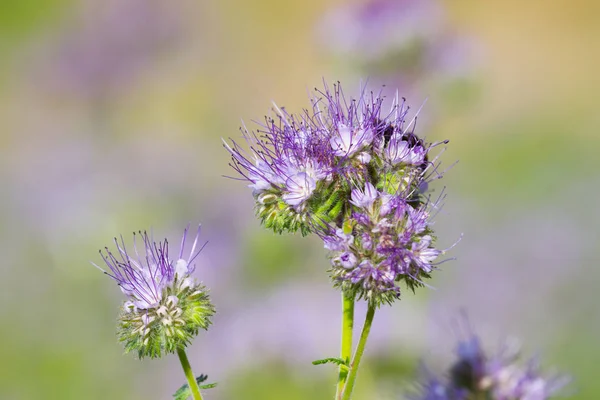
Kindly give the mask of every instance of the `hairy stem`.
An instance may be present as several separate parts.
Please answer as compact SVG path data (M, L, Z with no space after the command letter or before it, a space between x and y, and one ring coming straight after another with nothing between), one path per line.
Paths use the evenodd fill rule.
M189 386L192 392L194 400L203 400L201 395L200 390L195 377L192 370L186 354L184 348L177 348L177 353L185 374Z
M349 362L352 354L353 329L354 315L354 297L349 297L342 292L342 312L341 347L340 358ZM348 374L348 370L342 366L340 366L335 400L341 400L344 388Z
M366 344L370 331L375 312L375 305L369 305L366 316L365 321L357 347L354 356L350 365L350 369L347 381L343 393L342 400L348 400L350 399L355 382L359 366Z

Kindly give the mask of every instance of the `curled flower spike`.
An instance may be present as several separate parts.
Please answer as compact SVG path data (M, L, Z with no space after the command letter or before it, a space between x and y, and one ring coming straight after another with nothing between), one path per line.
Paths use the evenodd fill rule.
M207 289L192 276L194 269L194 261L202 249L198 245L200 229L199 227L189 254L184 256L188 228L184 232L179 251L173 259L169 254L169 244L166 238L161 242L156 242L145 232L139 232L144 248L139 250L136 241L138 235L134 234L133 252L127 252L122 236L118 241L115 237L116 255L107 248L100 253L109 270L107 271L94 264L98 268L117 282L127 299L122 306L119 318L118 333L119 340L124 342L126 352L137 351L139 357L160 357L165 353L173 353L182 348L186 347L197 334L200 328L207 330L215 311L209 299Z
M356 195L362 202L354 201L354 205L359 204L353 214L345 220L345 230L339 229L324 236L325 246L329 249L332 262L331 274L335 285L347 292L364 299L377 306L383 303L389 304L400 297L400 282L404 282L411 290L424 285L424 281L436 267L436 259L446 251L434 248L435 238L429 225L429 209L436 206L425 203L414 209L403 196L386 194L377 191L372 196Z

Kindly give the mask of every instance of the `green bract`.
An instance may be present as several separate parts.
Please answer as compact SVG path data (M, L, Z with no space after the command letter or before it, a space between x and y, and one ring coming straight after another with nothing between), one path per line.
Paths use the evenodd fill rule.
M145 357L158 358L167 353L175 353L178 348L186 347L198 333L199 329L208 329L215 311L214 307L211 303L206 288L199 284L190 284L187 278L181 281L176 278L172 286L166 287L163 293L163 299L156 308L148 309L138 309L130 302L126 302L122 307L119 318L118 331L119 340L123 342L127 353L133 351L137 352L140 359Z

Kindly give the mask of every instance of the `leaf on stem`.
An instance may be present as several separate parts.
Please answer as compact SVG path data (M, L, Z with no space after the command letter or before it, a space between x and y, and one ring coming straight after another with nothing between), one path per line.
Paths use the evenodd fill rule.
M337 358L331 357L332 358L327 358L313 361L312 364L314 365L318 365L330 363L335 364L341 367L343 371L348 371L349 369L349 363L347 359L345 360L341 358Z
M174 400L185 400L192 396L192 392L187 383L182 386L173 394ZM218 383L214 383L206 384L202 385L201 383L205 381L209 377L206 375L201 375L195 378L198 384L200 389L208 389L216 387Z

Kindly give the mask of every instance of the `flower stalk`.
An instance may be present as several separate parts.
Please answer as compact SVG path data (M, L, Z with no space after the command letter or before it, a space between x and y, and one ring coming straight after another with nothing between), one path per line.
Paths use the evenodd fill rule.
M354 296L349 296L342 292L342 318L341 341L341 349L340 358L349 362L352 354L353 331L354 319ZM344 366L340 366L335 400L341 400L348 373L348 369Z
M347 381L343 393L342 400L349 400L351 396L356 379L360 362L365 349L366 343L369 335L375 312L375 305L369 304L365 320L359 341L353 358L351 363Z
M195 400L203 400L199 387L186 354L184 347L177 348L177 353L189 386L192 392L193 398Z

